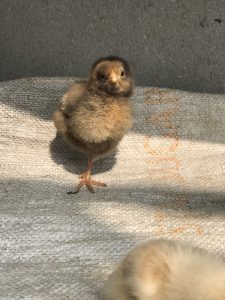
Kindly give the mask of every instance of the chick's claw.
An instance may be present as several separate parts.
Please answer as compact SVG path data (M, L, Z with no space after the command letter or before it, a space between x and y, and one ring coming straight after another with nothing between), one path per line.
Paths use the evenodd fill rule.
M93 180L91 178L91 183L94 185L103 187L107 187L107 184Z

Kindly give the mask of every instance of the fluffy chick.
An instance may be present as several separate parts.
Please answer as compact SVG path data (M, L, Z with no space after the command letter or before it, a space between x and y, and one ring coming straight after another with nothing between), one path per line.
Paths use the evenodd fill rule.
M106 183L97 182L91 178L91 171L94 161L110 154L116 147L125 134L131 126L132 120L132 109L129 99L133 90L133 81L130 68L128 64L124 59L116 57L108 57L99 59L95 62L91 69L88 81L79 82L74 84L62 98L59 108L53 115L53 120L56 128L66 141L74 150L79 151L87 155L88 161L87 169L80 177L80 182L74 193L79 192L80 188L85 185L88 187L89 191L94 192L93 185L105 187Z
M201 249L170 240L160 239L158 240L153 240L138 246L129 252L114 272L110 275L103 288L103 299L106 300L198 300L225 300L225 262L217 258L212 256L205 251Z

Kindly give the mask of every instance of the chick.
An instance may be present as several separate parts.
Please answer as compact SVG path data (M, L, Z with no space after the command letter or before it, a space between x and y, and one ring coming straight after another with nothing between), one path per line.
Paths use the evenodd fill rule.
M122 261L115 271L110 275L103 288L103 299L106 300L196 300L225 300L225 262L217 258L210 255L204 250L170 240L161 239L157 240L153 240L138 246L129 252L127 256Z
M58 109L53 115L53 120L56 128L63 137L66 142L75 150L86 154L88 161L87 169L80 177L80 181L74 193L78 193L82 186L87 186L90 192L94 192L94 185L99 186L106 187L106 184L96 181L91 178L91 171L94 161L110 154L116 147L131 126L132 122L132 108L129 99L132 94L134 84L129 65L124 59L110 56L105 58L98 59L93 65L91 69L89 79L86 81L75 83L62 98Z

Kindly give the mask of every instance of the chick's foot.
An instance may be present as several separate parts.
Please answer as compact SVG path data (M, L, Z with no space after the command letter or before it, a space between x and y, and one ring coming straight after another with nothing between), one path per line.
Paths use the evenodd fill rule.
M91 193L95 193L94 186L106 187L108 186L104 183L96 181L91 178L91 176L88 176L85 174L80 177L80 183L79 183L75 192L76 193L78 193L83 186L86 186Z
M80 181L75 191L76 192L69 192L66 194L74 194L78 193L83 186L86 186L91 193L95 193L94 186L106 187L108 186L104 183L96 181L91 178L90 172L85 172L85 173L79 176Z

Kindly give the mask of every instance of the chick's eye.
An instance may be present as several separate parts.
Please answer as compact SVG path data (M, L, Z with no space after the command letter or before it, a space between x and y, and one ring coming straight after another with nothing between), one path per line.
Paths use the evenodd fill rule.
M121 75L122 77L125 76L125 72L123 71L121 71Z
M105 75L101 73L98 74L98 79L102 81L105 81L107 79Z

